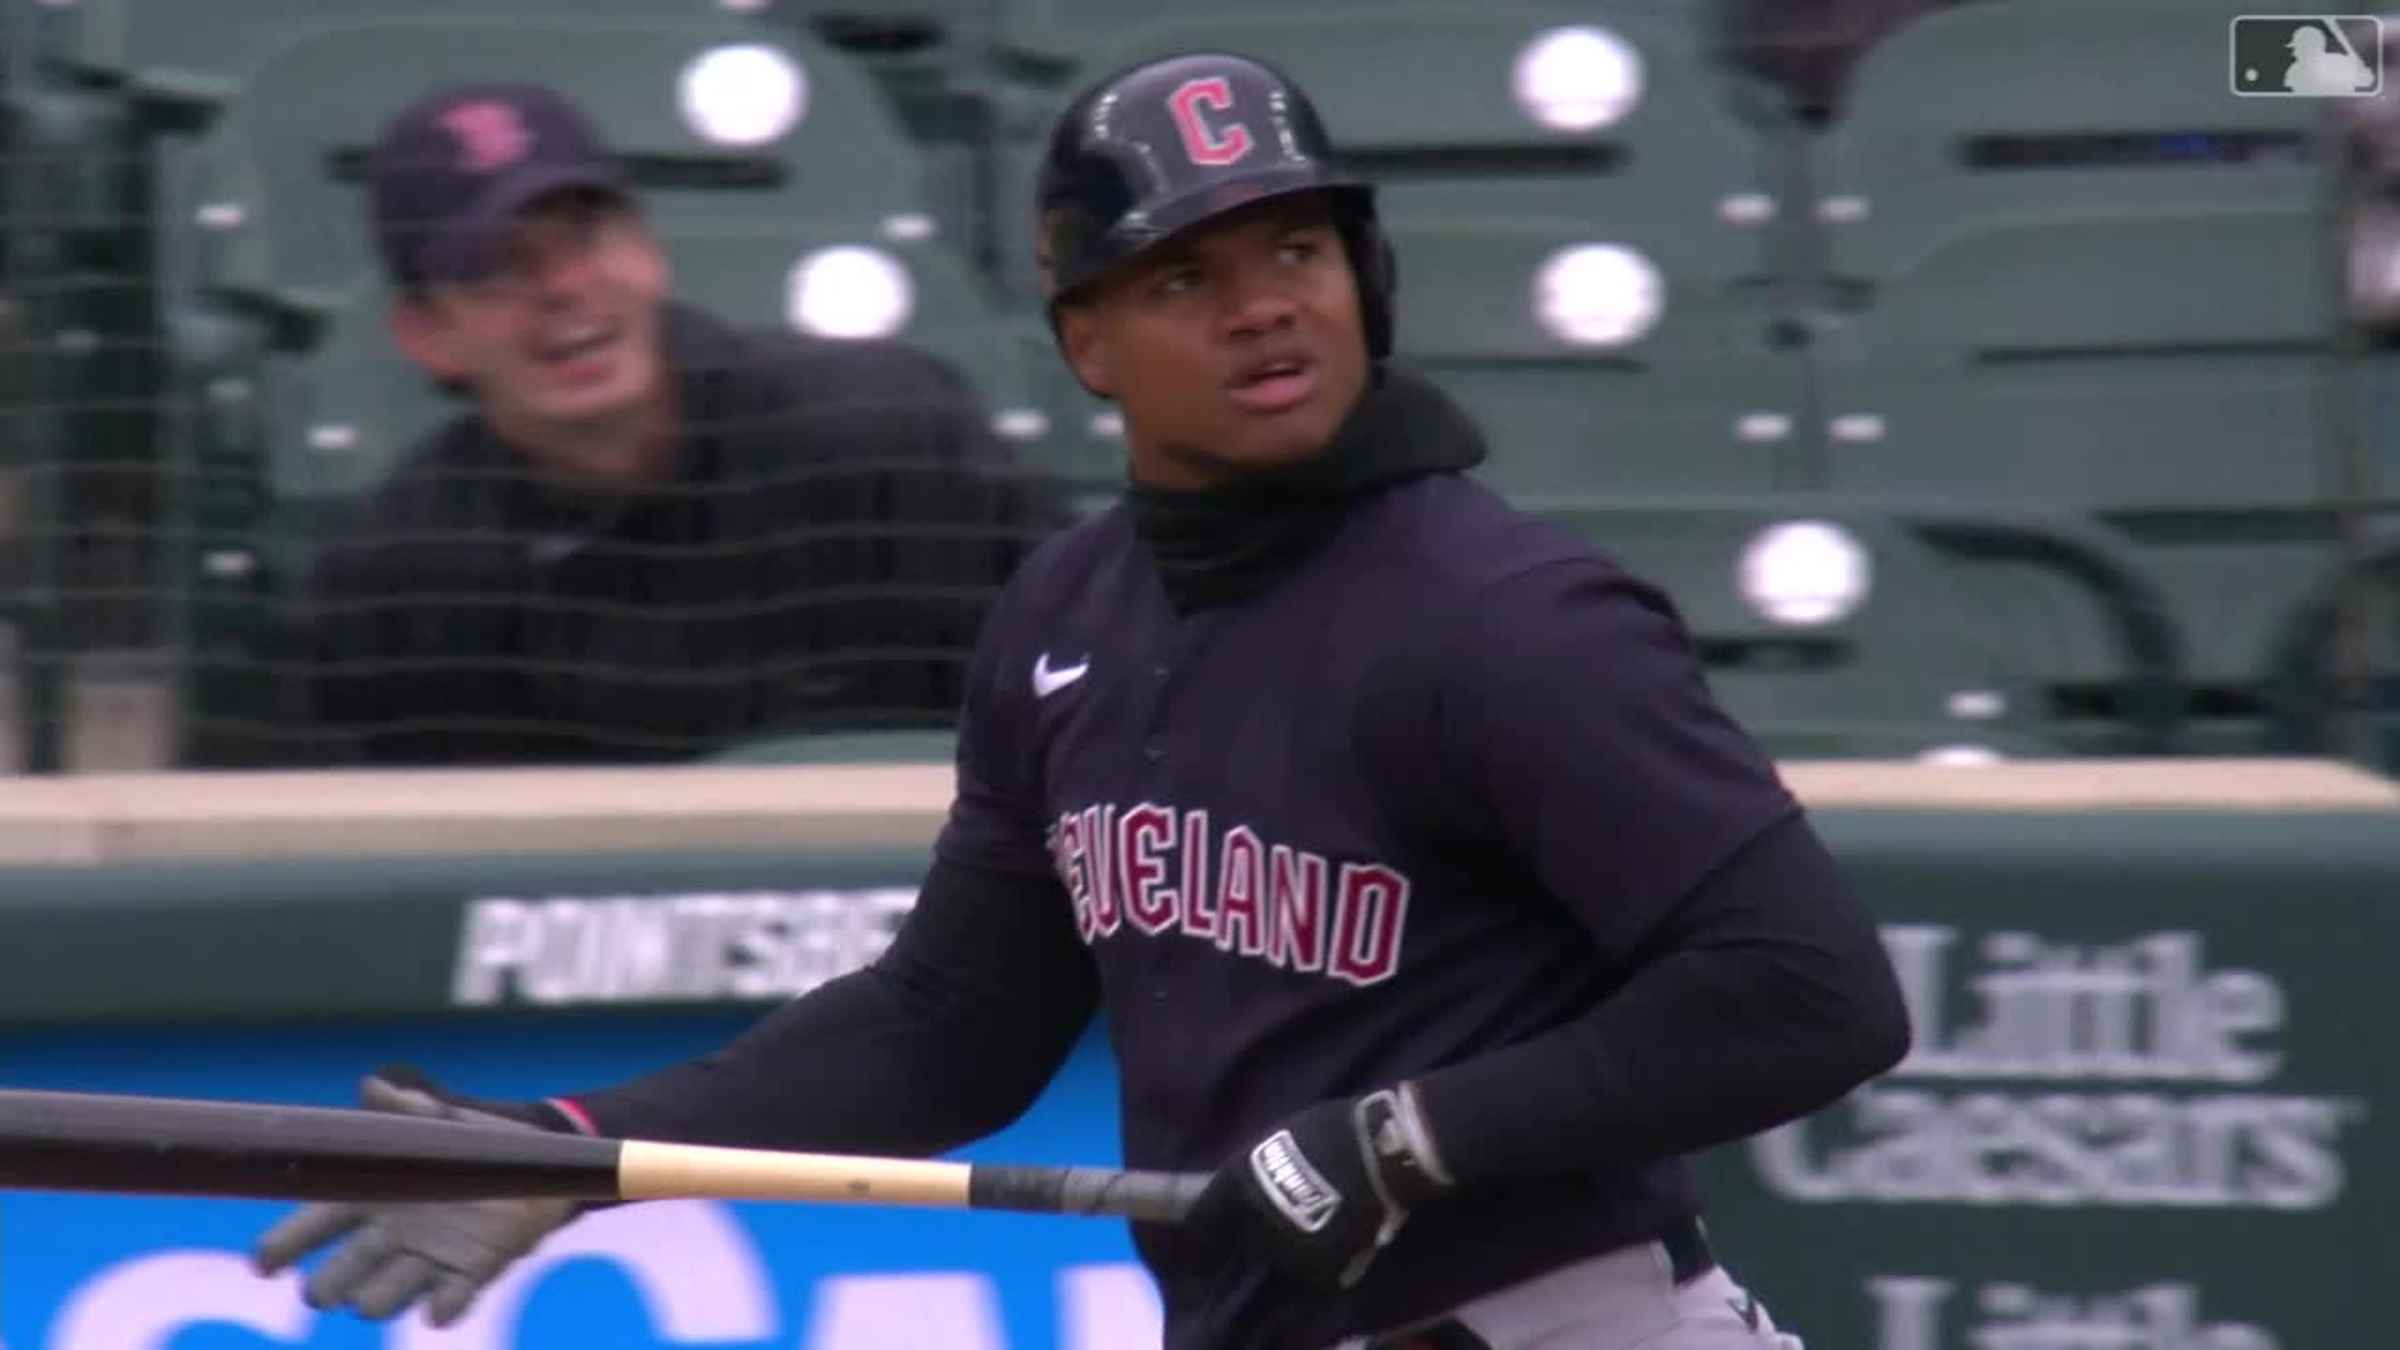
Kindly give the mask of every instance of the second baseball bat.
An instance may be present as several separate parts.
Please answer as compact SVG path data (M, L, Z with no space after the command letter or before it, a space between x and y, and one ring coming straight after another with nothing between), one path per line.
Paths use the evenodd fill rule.
M254 1103L0 1089L0 1188L366 1202L411 1202L546 1196L608 1201L680 1198L803 1201L1013 1210L1177 1222L1188 1212L1207 1176L1080 1167L1005 1165L703 1146L592 1137L441 1121L370 1111Z

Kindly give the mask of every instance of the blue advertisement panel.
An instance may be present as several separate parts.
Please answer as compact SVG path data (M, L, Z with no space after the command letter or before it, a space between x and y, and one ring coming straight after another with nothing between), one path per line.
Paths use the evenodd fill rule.
M436 1332L412 1315L384 1325L306 1307L294 1276L260 1279L246 1267L249 1244L290 1205L224 1200L10 1193L0 1197L0 1346L8 1350L580 1350L701 1345L739 1350L1097 1350L1158 1343L1157 1299L1119 1220L847 1206L657 1202L587 1216L545 1243L456 1326ZM461 1092L519 1098L615 1081L722 1043L755 1013L702 1016L553 1019L514 1017L273 1032L178 1030L13 1036L0 1054L0 1082L18 1087L347 1106L360 1074L384 1062L411 1061ZM992 1160L1113 1164L1118 1158L1113 1064L1095 1033L1026 1118L958 1156Z

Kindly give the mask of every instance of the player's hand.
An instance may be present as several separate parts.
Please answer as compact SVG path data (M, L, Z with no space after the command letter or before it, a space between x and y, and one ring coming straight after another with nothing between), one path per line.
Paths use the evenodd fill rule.
M561 1198L412 1204L314 1204L303 1208L262 1235L252 1255L260 1274L273 1275L312 1251L347 1237L304 1283L304 1301L318 1310L349 1306L363 1317L379 1320L397 1315L422 1297L430 1323L443 1327L461 1317L477 1295L513 1261L580 1212L581 1202ZM477 1101L449 1094L404 1065L381 1069L362 1083L361 1105L371 1109L483 1125L541 1129L537 1108Z
M1212 1178L1185 1224L1207 1239L1253 1248L1262 1241L1277 1268L1319 1288L1346 1288L1360 1280L1375 1254L1395 1237L1410 1211L1448 1188L1449 1182L1410 1089L1406 1086L1326 1103L1304 1110L1244 1148Z

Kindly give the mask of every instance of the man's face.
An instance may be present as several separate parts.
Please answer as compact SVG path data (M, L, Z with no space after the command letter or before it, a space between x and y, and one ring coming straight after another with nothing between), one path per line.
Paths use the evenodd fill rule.
M1356 283L1329 205L1321 193L1262 202L1165 242L1060 312L1066 357L1088 385L1119 403L1138 481L1154 486L1187 489L1212 486L1249 472L1303 460L1324 448L1367 386L1368 368Z
M405 350L437 378L466 384L502 435L532 443L556 443L584 427L627 415L663 393L665 381L660 312L670 284L664 253L632 208L602 193L566 192L538 200L517 216L498 245L493 272L474 282L437 284L395 308L394 331Z

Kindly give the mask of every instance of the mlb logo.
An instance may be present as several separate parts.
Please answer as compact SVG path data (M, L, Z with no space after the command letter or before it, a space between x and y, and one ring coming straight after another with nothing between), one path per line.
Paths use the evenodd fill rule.
M2364 15L2253 15L2236 17L2230 28L2231 91L2239 97L2347 98L2376 96L2383 88L2382 19Z

